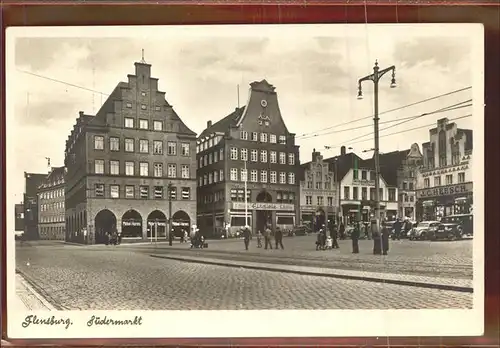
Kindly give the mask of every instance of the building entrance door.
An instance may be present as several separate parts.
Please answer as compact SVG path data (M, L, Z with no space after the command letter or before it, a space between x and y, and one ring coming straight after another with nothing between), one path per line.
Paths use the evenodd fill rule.
M256 210L256 231L260 231L263 233L267 227L272 228L272 211L268 210ZM268 203L272 202L272 197L267 191L263 191L258 194L256 198L256 202L264 202Z

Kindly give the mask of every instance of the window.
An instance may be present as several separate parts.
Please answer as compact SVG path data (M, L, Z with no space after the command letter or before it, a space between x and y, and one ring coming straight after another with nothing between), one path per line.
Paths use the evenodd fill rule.
M359 176L358 174L358 170L357 169L353 169L353 178L354 180L358 180Z
M94 165L94 173L97 174L104 174L104 160L95 160Z
M321 184L323 183L319 182L316 182L316 189L321 189L322 185Z
M213 174L214 178L214 183L217 183L219 181L218 176L219 172L217 171L216 170Z
M110 137L109 141L110 143L110 151L119 151L119 138L115 137Z
M181 156L185 156L186 157L190 155L190 144L188 143L181 143Z
M415 183L411 182L409 184L409 190L414 190L414 184Z
M384 192L382 188L380 188L379 191L379 200L382 201L384 200Z
M154 141L153 142L153 153L155 154L159 154L159 155L163 154L163 142L161 141L156 140Z
M240 139L244 140L248 140L248 132L246 131L240 131Z
M222 147L219 151L219 159L222 160L224 159L224 150Z
M219 172L219 179L220 181L224 181L224 170L221 169Z
M260 141L263 142L267 142L268 138L268 134L266 133L261 133L260 136Z
M154 163L154 176L157 177L162 177L163 175L163 164L161 163Z
M210 138L208 142L208 147L212 147L214 143L214 139L212 138Z
M280 184L286 184L286 173L284 172L280 172Z
M264 163L267 163L267 150L261 150L260 155L260 161Z
M333 206L333 197L329 196L328 198L327 196L327 205L329 206Z
M200 175L198 181L198 186L203 186L203 179Z
M248 172L247 169L243 169L245 168L241 169L240 170L240 177L241 181L246 181L248 180L247 173Z
M203 162L204 166L208 165L208 155L204 155L203 158Z
M144 104L141 104L141 108L142 110L146 110L147 108L148 107Z
M376 199L375 195L376 193L375 188L370 188L370 200L374 200Z
M168 164L168 177L171 178L175 178L177 177L176 164Z
M322 206L324 202L323 197L324 196L318 196L317 199L317 205Z
M153 129L156 131L162 131L163 129L163 122L161 121L155 121L157 120L153 121Z
M367 171L363 170L361 172L362 180L367 180Z
M163 186L155 186L154 189L154 199L162 199L163 197Z
M113 198L119 198L119 185L110 185L110 197Z
M231 160L237 160L238 158L238 149L234 147L230 148L230 156Z
M258 133L256 132L252 132L251 140L253 141L257 141L258 139Z
M120 174L119 167L119 161L111 160L110 163L110 175L118 175Z
M270 151L270 163L276 163L277 159L277 155L276 151Z
M95 184L95 196L98 197L103 197L104 195L104 184Z
M458 182L460 183L464 183L465 181L465 173L463 172L459 173L458 174Z
M142 129L148 129L148 120L142 119L140 119L139 122L139 128Z
M344 186L344 198L345 200L349 200L350 198L350 187L346 186L345 188Z
M270 134L269 137L269 142L272 143L276 143L277 141L276 135L274 134Z
M238 169L236 168L231 168L230 171L230 180L235 181L239 180L238 179Z
M359 198L359 188L357 187L353 187L353 198L354 200L358 200ZM366 196L366 189L364 186L362 189L362 193L363 191ZM367 198L362 198L365 199Z
M288 155L288 159L289 165L295 165L295 155L293 153L289 153Z
M450 185L453 184L453 176L451 175L446 175L445 179L446 181L446 185Z
M161 111L161 106L155 106L155 111Z
M148 199L149 197L149 187L147 186L140 186L140 198L143 199Z
M170 189L170 199L173 200L177 200L177 188L175 186L171 186Z
M248 161L248 150L244 148L243 147L240 151L240 156L241 160L246 161Z
M125 197L128 198L135 198L135 186L131 185L127 185L125 188Z
M312 205L312 196L306 196L306 205Z
M172 156L176 155L176 142L168 142L168 150L167 154Z
M391 201L396 201L396 189L394 188L389 188L388 191L388 200Z
M126 161L125 164L125 175L130 176L136 175L135 174L134 162L130 161Z
M267 183L268 179L268 172L265 170L261 170L260 181L262 183Z
M439 166L442 167L446 166L447 165L447 161L446 154L442 155L440 155L439 158Z
M280 152L279 155L280 160L280 164L286 164L286 154L284 152Z
M251 158L250 158L252 162L257 162L258 158L257 159L258 155L258 151L253 149L252 151L251 149Z
M146 96L146 92L142 91L141 94L142 96Z
M142 153L149 153L149 141L144 139L141 139L139 142L139 152Z
M441 184L441 177L439 176L435 176L434 179L434 186L440 186Z
M181 178L188 179L190 178L190 166L188 165L181 165Z
M128 152L134 152L134 139L126 138L125 141L125 151Z
M188 187L182 187L181 190L181 199L184 200L190 200L190 188Z
M250 178L251 182L258 182L258 171L256 170L251 170L251 176Z
M209 175L205 174L203 176L203 185L207 185L208 183L208 176Z
M407 202L409 201L409 198L407 194L403 194L404 198L404 201Z
M208 176L208 184L212 184L213 182L213 173L209 173Z
M126 108L132 108L132 103L128 102L126 104Z
M271 171L270 174L270 183L276 183L277 181L277 172L275 171Z
M102 136L94 136L94 149L97 150L104 150L104 137Z
M214 163L218 162L218 154L216 150L213 154L213 161Z
M402 184L403 187L403 190L407 190L407 182L403 182L403 186Z
M425 188L429 188L430 186L430 179L428 178L427 177L424 181L424 186Z
M149 175L148 170L149 172L149 166L148 162L141 162L140 165L140 176L147 176Z
M124 120L125 129L126 128L134 128L134 119L132 118L127 118L127 116Z
M286 144L286 136L281 135L280 137L279 135L279 144Z

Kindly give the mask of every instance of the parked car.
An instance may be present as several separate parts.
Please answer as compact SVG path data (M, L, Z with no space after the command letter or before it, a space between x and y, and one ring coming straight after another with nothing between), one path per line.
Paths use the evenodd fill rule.
M411 240L424 240L428 239L429 235L432 235L436 229L440 226L440 222L436 221L423 221L418 223L418 225L410 230L408 237Z
M440 223L437 229L429 233L429 240L455 240L463 238L461 225L457 223Z
M467 235L472 236L473 234L473 215L471 214L455 214L457 215L452 215L446 216L441 219L441 222L446 224L449 223L454 223L460 225L463 232L463 235Z
M293 234L297 236L304 235L305 235L311 232L311 228L309 226L305 225L297 225L299 226L295 226L293 230Z

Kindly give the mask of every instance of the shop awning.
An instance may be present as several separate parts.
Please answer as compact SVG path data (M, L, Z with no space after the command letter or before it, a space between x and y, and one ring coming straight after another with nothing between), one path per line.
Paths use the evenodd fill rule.
M465 202L467 201L467 197L459 197L455 199L455 202Z
M424 206L432 206L434 205L434 201L432 200L429 200L425 201L421 204Z

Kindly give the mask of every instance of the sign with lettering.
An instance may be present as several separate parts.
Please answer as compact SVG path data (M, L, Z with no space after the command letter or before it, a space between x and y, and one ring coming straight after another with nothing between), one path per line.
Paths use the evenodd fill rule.
M166 222L162 221L148 221L148 225L151 226L156 226L154 225L159 226L166 227Z
M415 191L417 198L424 198L437 197L451 195L460 194L464 194L469 193L473 191L473 185L472 181L467 183L454 185L443 186L423 189Z
M462 165L439 169L436 169L422 170L422 176L425 177L439 175L451 173L457 171L465 171L469 169L469 168L468 164L463 163Z
M189 222L183 221L172 221L172 226L182 226L187 227L189 226Z
M366 186L375 186L375 181L373 180L366 180L360 179L362 180L356 179L355 178L352 182L353 185Z
M142 225L143 224L139 221L125 220L127 221L122 221L122 225L125 226L132 226L137 227Z
M288 211L294 211L296 207L292 204L280 203L278 203L277 203L255 202L257 203L248 203L248 210L267 210ZM232 208L236 210L244 210L245 208L245 203L243 202L233 202L232 204Z

